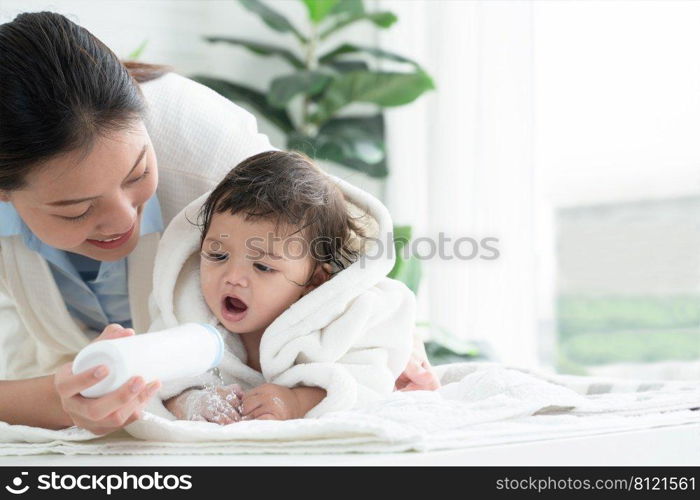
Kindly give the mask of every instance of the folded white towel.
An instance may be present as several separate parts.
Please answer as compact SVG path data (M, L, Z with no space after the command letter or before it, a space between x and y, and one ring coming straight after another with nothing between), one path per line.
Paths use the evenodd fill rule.
M700 411L695 410L700 404L700 382L657 382L613 380L543 374L490 363L465 363L436 367L444 386L438 391L395 392L385 399L356 409L328 413L320 418L283 421L246 421L224 426L206 422L170 421L152 414L146 415L142 423L147 429L152 441L141 441L120 433L98 439L87 431L74 428L61 431L0 424L0 454L74 453L103 454L306 453L382 452L445 450L478 446L598 434L700 422Z

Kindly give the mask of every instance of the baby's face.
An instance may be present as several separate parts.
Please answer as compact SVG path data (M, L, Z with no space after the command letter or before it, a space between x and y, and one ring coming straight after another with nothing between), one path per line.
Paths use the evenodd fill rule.
M308 249L298 233L289 237L275 235L275 224L268 221L246 221L244 216L221 213L213 216L202 247L200 272L202 291L208 306L227 330L239 334L256 333L261 335L274 320L292 304L314 287L308 286L298 286L306 283L313 268L313 259L303 251Z

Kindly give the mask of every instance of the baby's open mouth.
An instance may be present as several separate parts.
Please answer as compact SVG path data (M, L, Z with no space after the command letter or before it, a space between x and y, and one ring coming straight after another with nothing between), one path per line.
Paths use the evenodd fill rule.
M242 320L247 314L248 306L240 299L234 296L225 296L222 301L221 316L226 322L237 322Z
M247 306L244 302L237 298L229 296L226 296L224 303L226 310L234 314L239 314L247 310Z

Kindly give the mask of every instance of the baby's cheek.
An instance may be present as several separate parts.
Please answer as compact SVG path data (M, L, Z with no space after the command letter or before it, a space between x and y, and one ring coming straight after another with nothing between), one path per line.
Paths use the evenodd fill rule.
M258 286L254 287L253 300L250 305L251 319L255 319L256 327L266 327L278 317L283 309L280 307L283 297L280 297L280 292L278 287L264 285L266 286Z
M206 263L202 263L200 270L200 284L201 290L206 302L211 308L218 302L217 283L218 278L216 273Z
M280 315L294 303L299 299L299 289L295 284L284 288L281 287L277 289L277 295L274 308L272 314L276 317Z

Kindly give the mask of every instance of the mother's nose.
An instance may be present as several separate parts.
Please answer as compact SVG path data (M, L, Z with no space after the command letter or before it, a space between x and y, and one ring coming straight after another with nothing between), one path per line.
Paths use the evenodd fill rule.
M132 204L131 200L125 197L120 197L119 199L115 199L110 202L105 203L103 215L101 222L97 227L98 232L106 236L122 234L130 230L136 221L138 216L138 209Z

